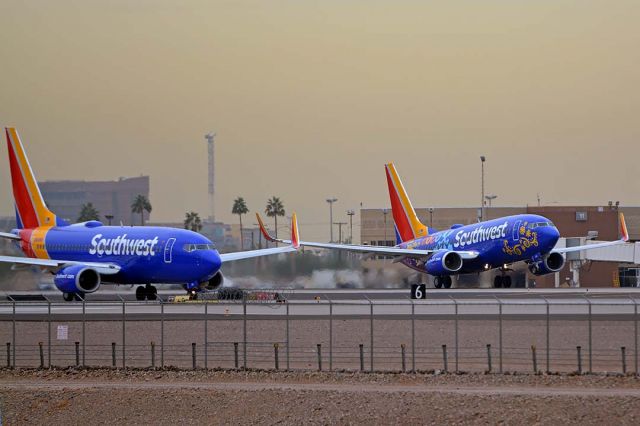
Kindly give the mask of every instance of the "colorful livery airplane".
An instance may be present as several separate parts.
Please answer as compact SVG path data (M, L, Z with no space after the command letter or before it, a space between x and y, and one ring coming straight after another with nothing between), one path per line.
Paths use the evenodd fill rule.
M396 234L397 245L393 247L336 244L299 241L299 245L313 247L344 250L390 256L414 270L435 276L435 288L451 288L453 275L475 273L496 269L502 272L494 278L494 288L511 287L511 277L505 274L509 265L524 261L533 275L543 275L560 271L564 267L566 253L600 248L624 243L629 239L624 218L621 212L619 218L622 236L621 240L564 248L554 248L561 234L550 220L540 215L527 214L510 216L464 226L456 225L445 231L435 232L420 222L410 201L394 165L390 163L385 166L388 186ZM258 215L261 230L267 240L276 241L267 232L262 221ZM291 243L287 240L277 240L283 243Z
M68 301L81 298L84 294L96 292L102 284L143 284L136 288L136 298L154 300L157 294L155 283L180 284L190 293L220 287L224 281L220 269L223 262L296 251L296 234L292 234L292 243L285 247L231 253L219 254L210 240L195 232L176 228L143 226L105 226L99 221L70 224L55 215L46 206L17 132L14 128L5 128L9 154L9 161L16 212L17 228L8 233L0 231L0 237L13 240L27 257L0 256L0 262L41 267L55 274L54 283Z

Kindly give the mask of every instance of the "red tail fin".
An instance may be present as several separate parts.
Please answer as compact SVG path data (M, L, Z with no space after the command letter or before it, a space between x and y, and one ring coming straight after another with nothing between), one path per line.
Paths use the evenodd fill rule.
M27 228L35 228L39 226L56 226L56 216L46 206L17 132L15 128L7 127L5 130L8 148L13 191L18 218L18 225Z

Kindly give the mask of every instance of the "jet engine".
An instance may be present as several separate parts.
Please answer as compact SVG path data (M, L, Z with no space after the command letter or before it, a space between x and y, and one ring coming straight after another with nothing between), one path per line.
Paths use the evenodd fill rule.
M65 293L91 293L96 291L99 287L101 283L101 279L99 273L94 269L81 265L72 265L64 268L57 273L54 278L54 283L59 290Z
M437 276L449 275L458 271L463 267L463 261L460 255L454 251L438 251L426 262L426 270L429 274Z
M541 261L534 263L530 264L528 268L531 273L537 276L539 276L557 272L561 270L565 264L565 258L562 254L555 252L551 252L543 257Z
M223 275L219 270L212 278L205 282L201 284L201 287L207 290L215 290L222 286L224 279Z

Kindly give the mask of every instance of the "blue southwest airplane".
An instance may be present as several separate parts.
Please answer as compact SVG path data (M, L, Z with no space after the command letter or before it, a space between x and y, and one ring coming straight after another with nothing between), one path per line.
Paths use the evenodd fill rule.
M299 245L313 247L344 250L390 256L412 269L435 277L435 288L451 288L453 275L476 273L497 269L501 273L494 278L494 288L511 287L511 277L506 274L511 264L525 262L532 274L539 276L560 271L564 266L566 253L600 248L625 243L628 237L624 216L620 212L619 221L622 236L621 240L564 248L555 248L560 236L558 229L549 219L539 215L526 214L510 216L468 225L453 225L451 229L436 232L420 222L394 166L391 162L385 166L396 236L397 246L385 247L323 243L299 241ZM257 214L262 233L269 241L276 241L266 230L261 219ZM290 245L290 240L276 240Z
M292 221L292 243L288 246L242 252L219 254L210 240L198 233L176 228L144 226L105 226L98 221L71 224L58 217L47 208L16 130L9 127L5 128L9 154L9 161L16 212L17 228L8 233L0 231L0 237L13 240L27 257L0 256L0 262L41 267L55 274L54 283L68 301L83 298L85 294L97 291L102 284L143 284L136 288L136 298L154 300L157 296L157 290L153 283L181 284L190 293L219 288L224 281L220 268L224 262L297 251L297 227L294 213Z

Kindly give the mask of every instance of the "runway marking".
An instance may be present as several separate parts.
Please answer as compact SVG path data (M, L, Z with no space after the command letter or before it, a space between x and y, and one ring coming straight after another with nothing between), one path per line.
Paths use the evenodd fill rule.
M231 391L317 391L321 392L370 393L417 393L421 394L432 393L490 396L498 395L511 396L535 396L544 397L548 396L569 397L577 396L582 397L640 397L640 388L623 389L601 388L579 388L510 386L500 387L436 386L405 385L407 386L366 384L326 384L292 383L234 382L206 382L202 383L182 382L131 383L103 381L88 382L82 381L50 381L44 382L28 381L0 382L0 390L75 390L98 389L141 390L164 390L185 389Z

